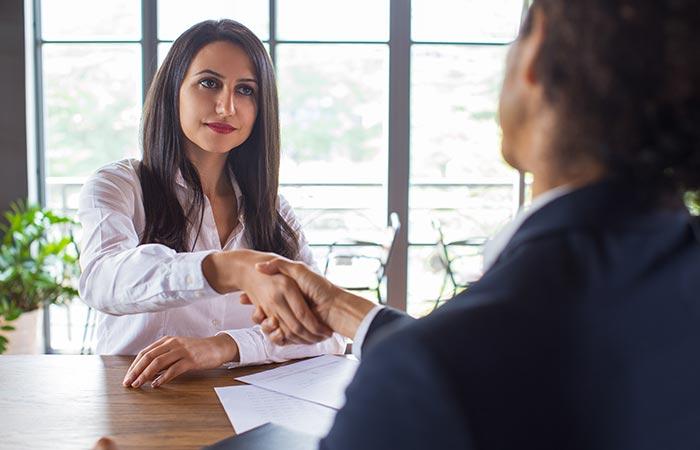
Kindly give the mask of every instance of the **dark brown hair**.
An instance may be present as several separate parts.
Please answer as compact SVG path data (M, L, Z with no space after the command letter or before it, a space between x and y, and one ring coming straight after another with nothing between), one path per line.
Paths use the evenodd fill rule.
M227 41L241 47L251 59L259 86L257 95L258 113L251 134L247 140L228 154L227 166L233 173L242 191L243 201L239 207L243 211L248 239L253 249L274 252L290 258L297 258L299 249L297 232L281 217L277 209L280 154L279 118L277 89L272 63L262 43L248 28L233 20L203 21L193 26L176 39L151 84L144 106L141 133L142 137L143 157L140 167L140 181L143 193L146 223L141 243L160 243L181 252L193 249L196 242L188 242L189 231L194 227L201 227L204 201L204 197L198 172L184 154L184 136L180 126L179 107L179 91L188 68L198 51L207 44L218 41ZM176 195L175 182L178 170L191 191L189 201L184 210Z
M622 177L638 188L654 193L669 193L700 188L700 7L696 0L535 0L522 31L527 36L532 28L533 10L541 10L545 20L544 39L535 63L535 70L543 86L546 98L556 111L559 122L555 145L574 163L583 151L603 164L612 175Z

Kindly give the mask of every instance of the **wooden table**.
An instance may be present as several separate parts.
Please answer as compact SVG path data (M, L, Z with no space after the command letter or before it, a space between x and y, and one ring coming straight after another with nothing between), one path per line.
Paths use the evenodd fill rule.
M0 356L0 449L90 449L100 436L112 436L121 449L198 449L235 433L213 388L240 384L234 377L269 369L277 365L242 368L230 370L218 369L188 373L157 389L147 386L137 389L123 387L121 383L133 357L111 356L28 355L24 356Z

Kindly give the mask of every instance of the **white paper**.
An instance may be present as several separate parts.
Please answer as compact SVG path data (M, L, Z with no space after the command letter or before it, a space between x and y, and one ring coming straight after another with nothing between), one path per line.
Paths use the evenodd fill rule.
M269 422L274 423L319 437L325 436L330 430L336 413L334 409L284 395L253 386L242 386L218 387L215 390L237 434L241 433Z
M250 375L237 378L237 380L296 398L313 402L339 410L345 402L344 390L352 379L359 365L358 361L348 358L330 355L326 355Z

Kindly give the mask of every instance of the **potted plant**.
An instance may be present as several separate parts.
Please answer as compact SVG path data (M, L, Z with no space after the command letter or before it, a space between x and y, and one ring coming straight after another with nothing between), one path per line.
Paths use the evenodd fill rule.
M74 285L79 272L78 263L78 250L70 228L76 221L54 213L47 209L21 202L14 202L8 211L3 214L6 223L1 224L2 239L0 247L0 353L6 352L9 343L14 347L21 333L34 340L37 333L37 326L40 308L52 304L65 304L78 295ZM18 319L23 315L33 316L32 325L19 325Z
M700 215L700 191L695 192L687 192L685 198L686 204L692 215Z

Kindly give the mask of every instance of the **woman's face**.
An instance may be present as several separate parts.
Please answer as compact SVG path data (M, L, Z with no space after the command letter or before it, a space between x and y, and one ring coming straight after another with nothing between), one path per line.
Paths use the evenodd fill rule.
M180 126L186 138L187 152L202 151L215 154L225 154L245 141L250 135L256 118L258 86L252 62L242 48L227 41L217 41L204 46L194 57L183 80L179 94L179 106Z

